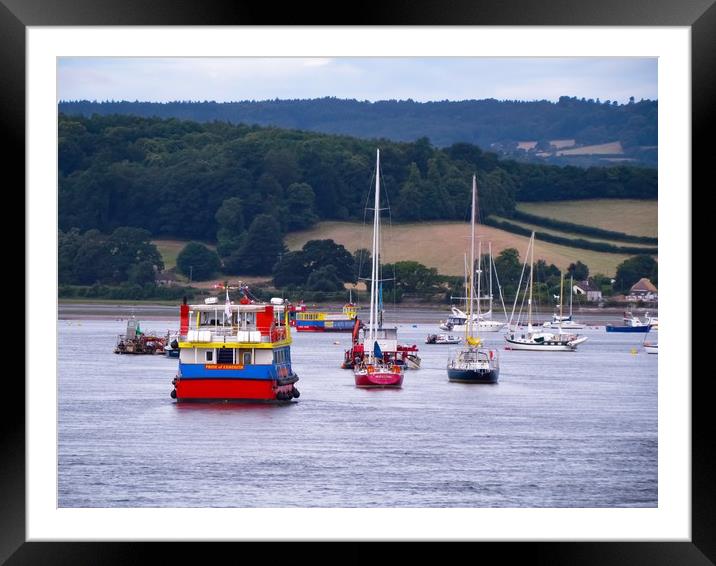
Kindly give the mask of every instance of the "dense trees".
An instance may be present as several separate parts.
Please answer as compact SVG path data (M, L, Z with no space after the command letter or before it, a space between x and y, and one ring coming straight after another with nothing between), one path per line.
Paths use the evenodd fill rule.
M301 250L283 254L279 262L274 266L273 275L274 284L278 287L291 286L305 286L311 290L333 291L342 289L344 283L357 281L356 276L354 258L343 245L337 244L331 239L324 240L311 240L306 243Z
M61 229L98 230L106 234L121 226L142 227L152 234L207 241L217 240L219 254L233 263L247 248L248 229L259 215L271 215L278 223L280 232L306 228L319 219L362 220L374 170L376 144L381 146L383 185L395 222L412 220L465 219L469 210L471 178L477 172L480 189L480 211L483 218L490 214L510 215L516 201L608 197L657 198L656 174L654 170L625 167L584 169L527 164L498 159L496 155L464 142L439 150L424 138L412 143L366 141L340 136L220 123L201 123L122 116L59 117L59 224Z
M641 278L649 278L655 286L658 282L658 262L649 255L639 255L630 258L621 263L617 268L614 287L621 292L626 292Z
M588 266L580 261L575 262L577 263L571 263L568 267L567 272L574 280L578 281L582 281L587 280L589 274L589 270Z
M277 100L230 102L96 102L82 101L60 102L59 109L62 113L91 115L126 114L149 117L177 118L202 122L222 121L283 127L368 138L384 138L402 141L413 141L428 137L438 148L461 142L487 147L495 143L507 145L509 141L537 140L548 146L547 139L576 139L578 143L591 144L622 140L625 145L657 146L658 101L646 100L626 104L580 99L563 95L557 103L546 101L500 101L492 99L478 100L426 102L388 100L375 102L326 98L307 100ZM265 154L266 167L284 186L296 180L297 162L277 148ZM74 142L66 142L61 145L60 164L71 167L80 157L80 150ZM423 172L425 163L420 163L420 152L425 146L416 145L412 161L416 161ZM424 152L422 158L429 158L429 152Z
M181 273L189 277L191 281L202 281L210 278L221 268L221 263L217 253L202 244L195 242L189 242L177 256L177 270Z
M275 217L269 214L260 214L254 218L239 248L223 260L226 273L257 275L263 275L270 274L274 266L286 249L283 243L281 228Z
M149 240L151 235L146 230L128 227L119 227L110 234L103 234L97 230L89 230L82 234L78 229L72 229L66 232L58 231L58 278L60 284L68 284L91 285L96 283L115 284L129 281L137 284L154 283L154 273L164 268L161 256L155 246Z
M441 281L437 269L428 267L416 261L399 261L392 264L384 264L382 271L386 280L384 287L386 291L390 291L394 288L398 290L400 295L407 293L421 295L429 295L434 294L440 291L440 285Z

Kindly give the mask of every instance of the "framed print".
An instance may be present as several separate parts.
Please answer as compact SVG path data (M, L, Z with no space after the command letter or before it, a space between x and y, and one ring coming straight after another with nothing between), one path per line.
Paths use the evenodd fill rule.
M25 186L27 268L25 339L26 381L5 379L7 404L13 408L3 412L2 527L0 557L9 564L54 563L52 562L123 563L133 558L144 541L161 541L169 556L178 556L176 541L260 541L267 547L276 541L390 541L490 542L501 558L536 560L539 564L710 564L716 555L712 533L714 529L713 460L708 431L705 384L694 379L691 343L691 178L699 170L705 171L705 142L712 121L715 9L709 0L676 5L643 1L627 6L612 0L600 6L566 5L560 2L541 4L523 0L507 6L497 3L460 2L439 10L427 2L409 6L391 2L382 9L370 8L354 22L317 24L312 8L290 8L281 14L271 14L269 9L245 5L218 5L209 10L205 5L156 2L150 6L114 3L0 0L1 53L5 77L1 92L8 169L15 173L14 186ZM166 438L148 440L145 453L111 450L112 442L121 442L122 428L103 433L102 442L84 447L80 420L95 419L92 430L99 430L104 416L72 408L58 378L67 358L60 359L60 340L45 322L58 323L58 161L72 162L73 153L65 147L58 158L58 131L71 132L78 124L62 123L59 112L86 98L104 102L110 109L104 118L99 103L84 110L85 127L109 129L107 136L122 136L131 125L117 122L118 127L102 125L113 120L112 100L151 100L152 92L164 102L183 98L172 98L171 81L163 74L165 61L252 59L258 69L251 77L266 88L246 95L243 100L270 101L319 98L322 95L309 88L321 80L319 71L306 76L293 75L292 64L302 57L306 67L325 67L327 58L351 60L357 63L339 79L349 85L359 60L408 62L420 58L442 63L443 72L452 61L494 58L506 85L510 74L529 73L527 67L510 67L513 59L532 57L556 62L571 57L586 67L591 60L607 59L616 67L621 58L646 63L620 72L629 78L644 73L656 92L641 97L658 99L658 143L639 141L643 150L639 158L655 160L643 168L658 181L659 254L662 260L661 309L663 344L681 344L665 353L647 390L630 389L636 397L644 395L644 405L634 398L613 399L615 416L619 406L646 416L629 422L637 428L619 439L627 438L624 451L604 466L586 458L591 464L574 471L558 444L565 441L558 433L552 438L553 446L540 437L533 446L526 439L515 451L533 459L540 472L549 471L544 454L552 453L577 487L563 503L558 492L547 497L541 492L531 500L524 491L538 482L517 483L522 491L506 494L501 487L465 481L464 491L484 491L480 504L474 495L452 501L426 497L419 485L403 486L391 477L374 479L379 486L392 485L402 495L381 499L381 493L367 489L362 498L349 478L333 484L328 476L321 480L331 495L319 500L318 495L308 495L318 482L288 482L285 492L268 494L250 478L252 458L234 460L219 473L216 467L204 466L199 456L227 455L210 449L211 437L201 451L186 453L191 464L174 471L205 483L192 497L180 498L164 486L156 486L165 480L179 491L192 487L188 483L173 482L170 468L159 474L156 454L174 454L164 444L180 442L187 419L177 418L173 399L185 393L173 382L172 398L153 411L114 408L115 414L126 415L128 426L139 426L145 419L164 418L158 429ZM190 209L195 217L207 215L221 224L219 207L266 212L262 199L293 211L291 220L303 229L301 215L295 211L308 202L319 217L321 210L344 205L331 199L331 191L316 185L303 187L293 172L300 166L279 149L270 149L261 161L270 163L275 180L256 174L257 199L252 201L250 191L236 181L236 190L241 194L242 202L212 203L208 213L196 202L181 201L181 206L162 201L144 218L156 228L155 235L181 232L181 226L171 225L166 210ZM288 375L287 354L275 350L260 364L265 350L244 347L260 333L261 312L240 322L241 307L229 300L230 283L224 283L223 327L235 308L243 350L237 345L233 358L225 358L224 346L197 346L205 310L208 326L212 302L191 305L191 316L182 317L181 325L189 328L196 312L196 339L178 339L176 349L191 348L197 368L226 372L224 380L237 377L232 372L244 371L247 366L278 364ZM325 442L325 449L339 454L338 445L326 449L331 442L367 442L364 434L302 442L298 440L260 461L260 470L275 466L276 474L286 474L298 450L305 453L300 456L304 474L323 474L315 462L325 462L315 448ZM160 161L174 159L165 151L148 150L152 140L138 140L124 157L111 157L128 185L156 182L146 193L161 186L151 172L137 182L138 168L126 164L133 161L133 150ZM625 483L601 484L595 475L594 485L584 475L597 469L601 473L611 465L617 475L623 466L636 475L630 493L618 492ZM536 140L532 160L551 158L550 166L561 167L567 162L558 159L570 155L571 145L555 146L553 141ZM408 440L380 456L394 458L400 466L399 452L422 455L426 469L445 457L439 446L414 451ZM193 155L209 162L202 174L212 175L218 162L201 153L202 141L225 135L215 119L212 131L197 128ZM115 477L98 487L98 469L115 475L118 468L102 457L131 459L134 473L127 477ZM235 85L226 79L227 94L209 88L196 95L196 100L230 100ZM226 421L217 413L200 415L201 408L194 412L220 438ZM405 426L404 439L431 439L427 425L416 422ZM182 280L199 281L200 259L192 260L187 274L181 271L179 249L173 251ZM293 204L279 203L277 185L293 186L303 197ZM256 218L268 225L270 215L252 212L253 221L242 225L241 245L244 251ZM475 96L454 94L455 101L473 98L519 99L507 87L498 93ZM76 180L77 191L88 201L102 183ZM391 156L390 141L382 165L388 191L394 178L401 177L384 161ZM411 94L427 83L409 83L411 87L387 98L414 101ZM270 344L283 344L274 334L287 331L277 317L268 331ZM613 429L607 417L585 433L583 439ZM201 185L201 174L175 181L189 192ZM181 66L184 83L201 84L201 74ZM237 482L231 489L236 499L220 497L221 482L233 478ZM276 73L286 73L289 90L270 89ZM277 265L306 242L277 251L272 263ZM72 217L84 230L93 229L90 211ZM320 401L312 405L306 392L294 407L313 406L314 415L320 415ZM613 149L605 157L618 163L636 158ZM278 413L256 412L256 426L265 426ZM223 62L209 71L220 80L232 72ZM97 90L64 90L70 76L83 88L91 83ZM376 341L372 355L384 359L388 342ZM339 99L370 97L359 91L340 91ZM384 72L380 81L403 80L408 74ZM600 505L600 485L609 485L615 491ZM275 391L283 395L298 389L281 380ZM132 91L132 73L140 72L141 80L136 81L150 87ZM448 75L434 74L433 84L446 82L455 91L460 84L443 79ZM176 374L180 382L196 368L188 369L188 358L179 360L185 375ZM439 101L450 97L438 88L426 100ZM238 155L240 143L227 141L227 155ZM82 382L91 394L106 395L89 380ZM208 242L205 232L195 232L185 240ZM579 166L592 167L595 175L605 163L582 161ZM340 338L324 342L327 349L342 350ZM516 155L522 148L516 140L502 144ZM248 161L234 169L248 176L254 174ZM341 422L348 409L326 417L327 422ZM139 269L127 269L131 281L143 281ZM568 480L554 477L549 485L558 491ZM656 360L633 351L623 359ZM245 505L241 494L252 493L258 503ZM536 88L534 98L547 99L555 95ZM395 200L407 218L411 218L406 201ZM70 429L75 442L60 453ZM302 134L311 127L278 125ZM38 327L43 329L41 353L36 350ZM570 418L568 401L556 421ZM142 72L122 61L142 61ZM484 442L499 436L494 431L479 436ZM112 152L96 155L99 168ZM463 167L458 160L444 161L442 166ZM108 233L119 228L113 223L100 224ZM491 151L507 151L496 139ZM522 397L522 410L529 410L529 397ZM495 175L487 180L488 187L498 186ZM236 252L245 263L250 261L250 254ZM593 362L608 367L606 356ZM398 291L386 283L386 295ZM329 183L339 184L339 176L332 175ZM366 168L356 164L357 178ZM498 445L491 454L509 450ZM429 219L433 206L423 207ZM153 275L166 272L155 265ZM128 87L115 96L119 84ZM628 104L628 97L620 92L622 103ZM556 297L562 307L562 287ZM112 194L129 194L124 187ZM535 75L534 86L545 78ZM271 305L272 317L280 301ZM391 474L382 462L381 473ZM385 132L371 137L387 139ZM628 178L618 187L631 186ZM75 138L78 147L87 139ZM142 333L136 324L134 338ZM603 105L607 111L612 106L608 100ZM360 406L370 413L370 403ZM518 428L526 438L528 428ZM393 410L410 411L407 405ZM433 68L420 67L428 75ZM486 206L498 206L486 198ZM562 336L562 317L557 321ZM335 466L336 476L345 472ZM337 97L334 90L323 95ZM346 134L331 130L327 135ZM105 210L119 205L115 200ZM350 449L361 453L357 444Z

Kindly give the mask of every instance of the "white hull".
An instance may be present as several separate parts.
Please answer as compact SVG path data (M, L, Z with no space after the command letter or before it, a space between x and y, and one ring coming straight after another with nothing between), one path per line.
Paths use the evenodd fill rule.
M498 332L503 329L504 329L507 323L489 320L482 320L478 323L473 323L473 329L477 329L478 333L489 332ZM444 323L439 326L443 330L448 330L451 332L458 334L465 333L466 329L466 325L455 325L451 327L447 327Z
M658 354L658 345L646 345L645 343L644 348L646 352L646 353L653 354Z
M411 369L420 369L421 358L416 355L410 355L405 359L405 364L406 368Z
M571 340L561 339L556 335L552 340L548 339L538 341L530 337L520 338L511 338L506 335L505 339L508 345L509 349L514 350L543 351L575 351L578 345L586 341L588 337L577 337Z
M585 328L585 326L579 323L566 321L567 322L562 322L561 327L562 330L580 330ZM546 322L542 327L553 329L559 329L561 325L557 322Z

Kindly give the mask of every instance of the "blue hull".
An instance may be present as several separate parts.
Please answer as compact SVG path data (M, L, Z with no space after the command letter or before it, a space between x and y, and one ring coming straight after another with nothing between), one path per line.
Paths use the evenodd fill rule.
M646 333L650 331L650 326L633 327L627 326L616 326L606 325L606 332L617 332L640 333Z
M472 383L493 384L498 382L499 373L499 369L493 370L470 370L448 369L448 379L450 382L467 383Z

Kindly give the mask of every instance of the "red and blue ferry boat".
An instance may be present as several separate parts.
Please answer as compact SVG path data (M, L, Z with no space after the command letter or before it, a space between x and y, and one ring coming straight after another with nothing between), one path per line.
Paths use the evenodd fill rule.
M179 402L202 401L251 402L289 402L300 395L295 385L299 378L292 369L290 346L292 341L288 321L288 308L276 308L275 300L270 304L253 302L245 291L238 305L230 301L226 286L226 304L221 305L216 297L207 298L204 304L187 305L186 298L180 308L179 370L173 382L174 388L170 395Z

